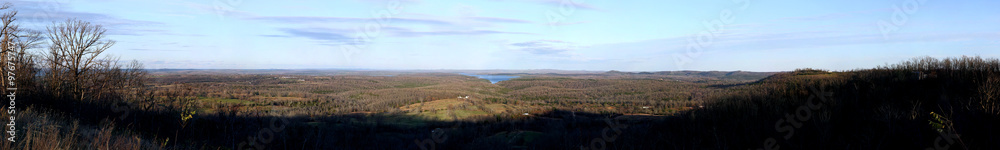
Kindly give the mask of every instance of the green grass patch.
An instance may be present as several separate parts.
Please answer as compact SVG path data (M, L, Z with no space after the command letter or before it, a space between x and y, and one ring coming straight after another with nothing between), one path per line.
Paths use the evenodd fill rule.
M454 110L453 112L459 119L466 118L479 115L487 115L488 113L478 110Z
M424 111L419 113L410 113L413 115L422 116L431 119L441 120L448 121L453 121L456 119L460 120L471 117L475 116L488 115L488 113L484 111L478 110L466 110L454 110L450 111L446 110L428 111ZM423 122L411 122L418 125L423 125ZM454 118L453 115L451 115L454 114Z
M250 101L235 99L222 98L208 97L199 97L198 100L202 102L216 103L229 104L242 104L247 105L254 104L254 102Z

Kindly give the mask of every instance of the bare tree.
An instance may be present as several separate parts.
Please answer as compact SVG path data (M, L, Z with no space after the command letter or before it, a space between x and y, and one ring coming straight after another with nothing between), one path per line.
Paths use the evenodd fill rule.
M58 97L65 91L69 93L73 100L86 100L90 91L103 85L96 80L88 80L96 76L94 71L100 68L105 68L111 66L115 66L118 64L102 64L98 57L106 50L115 44L115 41L107 39L105 35L107 31L102 25L97 25L81 20L70 19L63 23L55 24L47 28L49 43L49 52L46 57L47 64L50 70L47 75L50 79L49 84L55 88L54 92Z
M2 32L2 45L3 47L1 52L4 54L3 60L6 60L6 54L13 49L9 46L13 44L12 40L16 39L15 31L16 31L18 27L14 22L16 19L15 17L18 12L12 9L11 8L12 3L6 2L0 5L0 10L6 11L0 15L0 21L2 21L2 28L0 28L0 32Z
M2 50L0 50L0 60L7 61L2 64L13 65L14 70L10 70L9 66L3 67L9 71L14 72L17 76L15 83L22 91L26 91L34 89L35 84L34 76L38 71L35 65L35 55L28 51L39 47L40 42L43 38L41 32L27 29L23 29L15 22L18 11L12 8L12 4L8 2L0 5L0 11L6 11L0 17L0 21L2 25L0 41L0 45L2 45ZM4 84L4 90L11 84ZM13 64L6 64L8 62Z
M10 56L8 56L13 49L14 39L17 39L15 32L18 28L16 24L14 24L15 18L17 11L11 9L11 3L5 2L0 6L0 10L6 11L0 16L0 21L2 21L2 28L0 28L0 46L2 50L0 50L0 60L5 63L0 63L1 64L6 64ZM5 83L11 81L7 81L7 78L3 78L5 82L4 82L3 86L5 91L9 85ZM3 70L8 70L7 67L3 67L2 66Z

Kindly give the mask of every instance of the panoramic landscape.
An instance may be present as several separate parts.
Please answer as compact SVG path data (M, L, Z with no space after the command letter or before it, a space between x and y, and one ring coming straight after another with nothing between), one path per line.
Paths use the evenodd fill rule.
M1000 92L1000 9L1000 2L984 1L943 2L920 0L818 2L742 0L635 2L576 0L488 0L460 1L384 0L300 1L275 2L230 0L184 1L58 0L5 0L0 7L3 93L7 97L0 113L5 123L0 149L123 149L127 150L278 149L549 149L741 149L764 150L795 149L1000 149Z

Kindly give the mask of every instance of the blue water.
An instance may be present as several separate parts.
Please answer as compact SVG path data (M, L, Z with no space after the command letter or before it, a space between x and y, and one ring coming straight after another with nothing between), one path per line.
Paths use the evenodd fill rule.
M514 78L518 78L520 76L516 76L498 75L480 75L465 73L461 73L462 75L471 76L483 79L487 79L488 80L492 83L494 84L501 81L509 80Z

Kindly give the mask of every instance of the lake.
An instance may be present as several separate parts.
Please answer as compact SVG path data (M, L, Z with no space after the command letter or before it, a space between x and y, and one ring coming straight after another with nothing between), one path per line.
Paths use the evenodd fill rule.
M520 76L516 76L498 75L480 75L465 73L461 73L462 75L471 76L483 79L487 79L488 80L492 83L494 84L501 81L509 80L514 78L518 78Z

